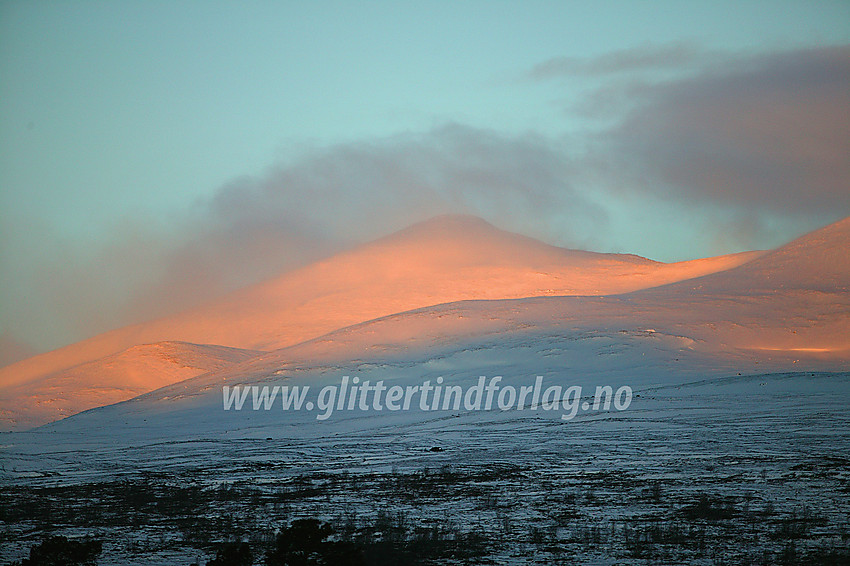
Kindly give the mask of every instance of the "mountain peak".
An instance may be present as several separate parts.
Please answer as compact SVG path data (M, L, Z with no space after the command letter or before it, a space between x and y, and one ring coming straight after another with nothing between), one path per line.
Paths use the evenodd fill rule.
M415 237L419 238L446 237L459 237L463 236L506 233L482 218L473 215L459 214L446 214L436 216L409 226L388 236L383 239L401 239Z
M780 290L798 289L803 291L842 292L850 291L850 217L805 234L780 247L765 253L754 259L728 271L712 273L698 279L673 283L671 287L687 291L725 293L734 292L744 294L772 294ZM650 294L667 291L663 289L649 289L638 292Z
M437 216L413 225L343 254L363 261L364 255L373 258L379 257L396 265L405 261L412 272L428 269L445 270L456 268L469 268L484 265L497 266L524 267L546 271L553 266L576 266L605 259L614 259L629 263L644 263L650 261L643 258L574 250L551 245L531 237L498 228L480 217L460 214L450 214ZM443 271L442 278L446 276L451 271Z
M635 256L598 253L566 249L497 228L481 218L467 215L440 215L378 240L244 289L183 313L102 334L73 345L0 369L0 388L23 385L135 347L120 358L132 358L136 368L142 359L173 369L170 360L195 357L194 347L183 344L218 344L249 350L273 350L310 340L338 329L382 317L434 305L467 300L491 300L560 295L610 295L648 288L740 265L742 258L718 258L675 264L663 264ZM88 378L102 384L101 363L79 368L78 391ZM137 385L161 386L162 381L152 377ZM119 383L126 375L112 372L109 377Z
M749 266L741 266L751 274L751 283L768 288L795 288L832 291L850 289L850 217L806 234L753 261Z
M429 227L440 228L451 228L458 227L462 228L475 226L480 227L487 227L492 229L496 229L493 225L482 218L471 214L441 214L411 225L408 229L413 229L418 227L425 228Z

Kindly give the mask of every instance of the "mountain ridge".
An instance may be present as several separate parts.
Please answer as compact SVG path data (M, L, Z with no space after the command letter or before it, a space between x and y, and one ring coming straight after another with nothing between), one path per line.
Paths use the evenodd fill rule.
M210 303L169 316L108 331L88 339L0 368L0 387L11 385L123 350L136 344L164 341L217 344L249 349L274 349L320 335L342 326L417 307L473 298L517 298L522 296L570 294L608 294L646 287L721 269L749 260L754 256L738 254L667 264L625 255L567 250L497 229L485 221L474 217L447 216L420 223L390 235L299 269L237 291ZM230 329L237 313L245 318L243 334L249 335L264 325L259 321L275 308L287 315L311 299L336 309L351 308L352 300L329 306L327 297L337 294L340 277L348 277L343 283L350 286L354 278L362 285L378 278L387 283L408 279L418 281L429 268L412 261L400 266L399 258L406 258L420 247L417 242L410 242L411 235L437 232L450 223L456 232L464 232L473 223L479 236L483 229L503 242L513 237L520 247L532 246L535 253L528 253L535 261L522 273L527 284L509 289L515 274L503 270L506 264L497 256L490 273L474 273L472 268L465 270L471 287L459 292L443 270L455 269L461 260L477 255L486 257L480 244L474 244L464 258L440 245L436 251L430 281L420 283L424 296L415 301L397 300L385 308L365 308L360 297L360 312L348 317L336 315L322 318L323 313L314 313L313 320L301 321L305 331L276 332L273 323L263 338L241 339ZM565 273L547 274L541 268L574 268L574 264L560 264L565 258L580 257L579 264L591 256L610 263L597 267L609 267L620 262L623 269L613 274L596 273L606 277L605 286L600 287L590 278L565 282ZM635 275L631 268L636 263L645 266L644 280L629 285L627 278ZM191 318L198 315L210 318L213 329L193 328ZM311 293L303 300L271 306L282 297L304 294L305 289ZM380 274L371 262L377 257ZM666 273L684 268L685 274ZM381 254L391 258L381 262ZM302 319L309 318L309 313L302 313Z
M110 404L130 398L155 388L229 366L256 356L262 352L211 345L169 341L133 346L123 351L42 376L35 380L0 390L0 423L21 426L35 426L46 421L75 414L93 406Z
M566 316L577 321L578 313L598 318L587 305L600 303L599 313L611 310L601 298L638 292L668 283L736 268L762 256L765 252L750 252L670 264L622 254L608 254L560 248L499 229L479 218L441 216L305 267L236 292L216 302L152 322L125 327L0 370L0 396L7 390L18 391L22 413L27 411L26 385L86 363L98 361L139 344L169 341L219 345L254 351L275 351L320 338L341 329L422 308L473 300L495 301L533 297L599 297L599 302L573 302L577 312ZM79 374L75 387L78 393L71 405L81 410L97 405L84 399L88 381L101 382L96 370L90 375ZM149 383L148 391L166 383L154 378ZM121 390L121 375L115 377L114 390ZM126 390L127 397L144 389ZM74 397L70 389L64 395Z

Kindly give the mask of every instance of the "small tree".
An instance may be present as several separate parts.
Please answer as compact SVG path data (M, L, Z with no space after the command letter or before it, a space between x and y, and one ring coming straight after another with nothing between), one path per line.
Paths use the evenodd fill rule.
M215 558L207 563L207 566L253 566L253 555L247 542L229 542L223 544L218 550Z
M22 566L91 566L95 564L97 557L102 551L102 542L94 540L88 540L80 541L70 540L63 536L53 536L48 538L40 544L31 548L29 558L22 561Z
M311 566L315 565L336 566L357 566L363 564L362 554L360 549L354 544L342 542L335 542L326 540L333 534L333 529L329 524L321 522L315 519L299 519L277 534L274 547L266 553L266 566Z

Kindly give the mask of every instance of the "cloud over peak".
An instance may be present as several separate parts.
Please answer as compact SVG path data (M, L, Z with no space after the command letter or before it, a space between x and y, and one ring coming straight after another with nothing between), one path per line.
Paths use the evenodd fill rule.
M596 139L610 164L631 177L631 185L667 198L741 208L768 210L784 214L832 214L837 210L850 211L850 45L732 58L697 75L650 84L637 91L624 118Z
M440 214L463 213L481 216L501 228L571 247L639 253L661 259L682 259L778 245L801 233L850 214L850 47L842 46L745 55L714 52L692 44L680 43L619 51L587 60L560 58L542 62L527 74L539 82L561 76L585 78L586 108L595 106L607 120L588 133L564 130L562 138L530 133L519 135L451 123L429 130L309 149L261 174L233 179L188 210L172 212L167 230L137 217L110 230L101 247L65 244L61 235L43 231L40 255L30 255L6 292L1 331L15 331L15 339L42 347L59 345L58 336L77 339L120 325L168 314ZM4 240L0 255L15 258L24 253ZM545 88L562 88L562 83L553 79Z

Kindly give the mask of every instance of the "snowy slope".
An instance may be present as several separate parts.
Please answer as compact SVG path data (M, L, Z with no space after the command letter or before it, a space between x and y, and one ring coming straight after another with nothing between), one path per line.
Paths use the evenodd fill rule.
M304 343L260 355L242 363L159 389L123 404L89 412L47 427L52 431L113 432L115 426L127 427L128 435L202 435L205 439L233 433L291 435L346 433L352 429L429 419L434 415L414 411L402 413L346 412L325 423L316 423L315 414L277 411L223 412L221 386L281 384L319 386L338 383L343 375L410 386L442 376L447 383L472 385L480 375L500 376L526 386L538 375L560 385L653 387L727 375L796 371L843 371L850 367L850 272L831 263L827 283L810 270L804 278L799 273L815 257L842 257L841 250L850 250L850 234L833 225L770 253L754 267L750 264L722 274L651 290L604 297L544 297L509 300L456 302L400 313L348 327Z
M100 365L81 366L140 344L170 341L223 345L245 349L270 350L292 345L353 324L426 306L468 299L498 299L553 295L598 295L627 292L735 267L760 255L760 251L672 264L665 264L630 255L597 253L557 248L523 236L502 231L475 217L449 216L433 219L356 249L236 293L202 307L167 318L116 330L0 369L0 392L5 422L13 422L14 414L49 415L49 411L29 410L33 402L47 408L57 387L45 398L39 390L30 391L26 386L73 368L74 380L53 378L52 383L62 382L63 396L75 398L73 403L65 402L57 415L98 406L106 400L122 400L117 391L140 393L189 376L184 373L148 372L149 380L125 383L121 373L109 373L110 383L99 372ZM98 393L106 389L112 392L107 396Z
M799 238L788 244L728 271L630 294L636 304L657 305L663 309L687 309L693 318L691 322L682 321L671 312L669 319L678 326L703 321L696 333L703 339L732 347L759 350L781 356L807 356L846 361L850 355L850 219L845 219Z
M506 564L547 564L578 558L587 563L637 565L655 561L712 565L718 558L712 547L746 550L728 557L741 562L777 561L788 544L784 529L815 509L810 533L793 539L802 562L818 563L816 549L845 548L847 449L850 444L850 347L847 257L850 245L845 222L801 238L742 267L688 281L616 295L461 301L415 309L348 326L293 346L266 352L116 404L91 410L31 431L2 435L0 482L26 496L43 486L79 486L78 493L96 494L78 504L86 513L112 481L121 487L139 478L146 490L162 485L214 490L242 485L246 495L200 512L210 517L261 516L267 530L297 518L370 517L388 508L405 510L414 525L454 523L498 541L485 560ZM526 387L540 375L547 385L582 386L582 401L590 402L595 386L632 386L635 398L626 410L605 412L579 407L573 419L563 420L564 410L421 410L335 410L327 420L317 420L318 410L253 409L250 396L242 411L222 409L222 385L311 386L310 401L318 388L338 384L344 375L411 387L443 377L445 385L472 386L480 376L503 376L502 386ZM175 528L152 521L127 544L111 546L103 563L163 565L198 561L199 552ZM666 523L708 538L708 554L696 555L689 541L679 548L659 541L654 555L639 555L614 530ZM733 519L683 519L683 513L708 494L729 503ZM13 561L26 554L29 523L14 523L4 557ZM524 527L552 528L544 544L529 548ZM97 530L108 540L129 536L124 525ZM580 541L574 533L595 531L605 538ZM443 486L464 475L469 477L448 495ZM262 508L255 498L265 491L270 495ZM429 482L410 490L411 477ZM137 541L154 540L158 546L140 548ZM553 543L567 549L548 554ZM169 529L177 535L164 545Z
M27 428L69 416L91 407L111 404L134 397L156 387L187 379L200 374L221 369L255 356L261 352L226 347L175 342L162 342L135 346L122 352L47 375L35 381L0 389L0 423L5 427Z

